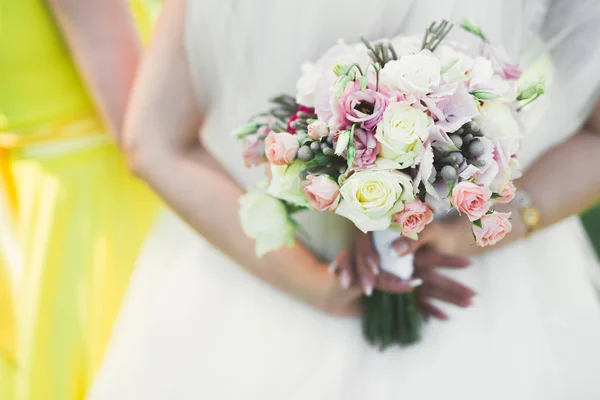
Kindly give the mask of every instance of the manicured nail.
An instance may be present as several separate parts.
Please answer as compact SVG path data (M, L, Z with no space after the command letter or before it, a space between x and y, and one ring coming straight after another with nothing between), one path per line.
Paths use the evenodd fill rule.
M337 268L338 265L337 260L335 260L329 264L328 270L329 274L333 274Z
M343 270L340 275L340 283L342 287L342 288L347 289L350 287L350 276L348 271L347 270Z
M363 278L363 290L366 296L370 297L373 291L373 287L372 283L367 279L369 278Z
M375 262L373 258L369 256L368 258L367 256L367 261L370 266L372 270L373 274L377 276L379 273L379 265Z
M412 287L417 287L423 284L423 280L418 278L417 279L413 279L408 282L408 284Z
M397 255L402 256L406 255L409 251L410 247L408 243L403 240L399 240L401 241L398 241L394 244L394 248L397 254Z

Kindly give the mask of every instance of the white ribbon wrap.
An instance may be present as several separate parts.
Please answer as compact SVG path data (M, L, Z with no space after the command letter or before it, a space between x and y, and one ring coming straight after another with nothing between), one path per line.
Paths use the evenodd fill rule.
M377 231L373 232L373 241L380 258L380 268L385 271L390 273L404 280L408 280L412 277L414 270L414 256L412 253L404 256L398 256L392 246L393 241L397 239L401 236L400 233L388 230L384 231Z

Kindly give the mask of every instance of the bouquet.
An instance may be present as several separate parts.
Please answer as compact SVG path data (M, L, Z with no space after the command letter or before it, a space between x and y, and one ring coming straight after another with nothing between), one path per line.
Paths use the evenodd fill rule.
M350 46L340 41L315 62L303 64L295 98L283 94L272 100L274 107L266 113L260 114L234 133L244 144L244 161L249 167L268 162L269 182L264 190L252 189L240 199L240 214L244 233L255 239L257 256L293 242L298 225L292 215L304 209L335 213L350 220L363 232L374 232L376 248L400 235L414 239L438 215L453 209L470 219L475 242L480 246L494 245L511 230L510 214L493 211L493 203L509 203L515 195L513 180L519 176L516 154L523 134L518 117L520 110L545 92L543 78L523 83L518 65L511 63L503 49L491 45L479 27L466 19L460 26L481 39L480 48L472 49L445 39L453 25L447 21L431 24L422 38L403 36L371 42L363 38L361 43ZM388 294L376 290L365 298L364 333L370 342L383 348L394 343L409 344L419 340L420 319L413 294ZM412 264L408 271L393 265L397 259L383 258L381 268L408 280L412 273Z

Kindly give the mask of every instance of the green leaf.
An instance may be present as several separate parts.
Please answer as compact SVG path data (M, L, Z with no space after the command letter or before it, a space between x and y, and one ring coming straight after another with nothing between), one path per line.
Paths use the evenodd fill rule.
M449 193L451 194L454 188L457 184L457 180L453 180L455 181L452 181L448 183Z
M232 135L236 137L238 140L249 134L251 134L256 133L256 132L261 125L253 122L250 122L237 129L232 132Z
M502 97L501 95L496 93L484 90L476 90L469 93L474 96L476 98L483 101L490 100L494 100Z
M306 169L309 169L317 167L326 165L330 162L330 158L321 153L316 155L315 156L311 161L310 161L306 163L305 164Z
M503 196L498 193L492 193L491 198L492 199L502 198Z
M473 220L472 224L480 228L482 228L482 224L481 219L479 219L474 221Z

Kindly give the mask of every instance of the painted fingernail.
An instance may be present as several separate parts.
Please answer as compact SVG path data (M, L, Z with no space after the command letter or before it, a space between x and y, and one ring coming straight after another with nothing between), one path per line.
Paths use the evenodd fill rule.
M369 278L363 278L362 283L363 281L363 290L366 296L371 296L371 295L373 291L373 287L372 283L367 279Z
M412 287L417 287L423 284L423 280L418 278L417 279L413 279L408 282L408 284Z
M378 275L379 273L379 266L372 257L368 256L367 261L371 268L374 275Z
M346 289L350 287L350 276L348 271L347 270L343 270L340 275L340 283L342 287L342 288Z
M409 244L403 240L399 240L393 246L395 251L397 255L402 256L406 255L408 252L410 248Z
M328 270L329 274L333 274L337 268L338 265L337 260L335 260L329 264Z

